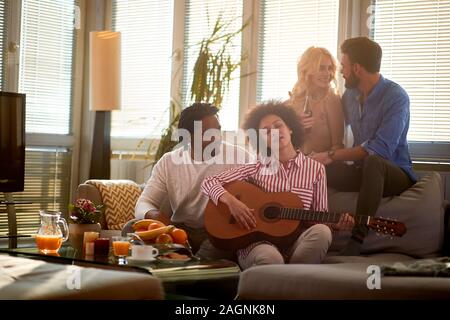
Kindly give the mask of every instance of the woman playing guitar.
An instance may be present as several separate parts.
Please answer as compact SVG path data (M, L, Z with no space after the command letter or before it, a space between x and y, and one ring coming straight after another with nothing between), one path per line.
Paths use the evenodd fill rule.
M304 135L302 126L294 110L284 103L276 101L271 101L259 105L251 110L247 116L243 126L244 130L252 130L265 129L267 134L261 136L270 152L264 154L276 154L274 148L278 147L278 157L264 156L262 150L258 150L258 162L251 164L246 164L207 178L203 181L202 190L216 205L221 202L228 206L231 214L239 226L250 230L256 227L256 220L251 209L224 189L222 185L239 180L246 180L256 185L267 192L292 192L300 198L304 209L319 211L328 211L328 205L325 168L322 164L304 156L299 150L302 144ZM243 249L238 250L237 254L240 265L244 270L254 265L269 264L298 263L319 263L323 260L332 241L332 230L341 230L345 228L351 228L354 221L350 215L344 213L337 224L309 224L296 240L288 246L278 248L268 241L261 241L253 243ZM277 139L272 147L273 137ZM262 141L256 141L259 147ZM259 140L260 135L256 134Z

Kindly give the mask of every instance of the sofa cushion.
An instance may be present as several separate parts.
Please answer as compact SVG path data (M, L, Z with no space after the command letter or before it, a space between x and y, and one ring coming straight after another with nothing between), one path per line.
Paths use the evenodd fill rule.
M375 216L395 219L406 224L407 232L402 238L396 237L392 239L386 236L378 236L374 231L370 231L363 244L362 253L367 254L379 252L387 252L400 253L415 257L423 258L435 256L441 251L444 229L444 203L441 178L438 173L432 172L421 179L410 188L398 196L391 197L383 199ZM329 190L329 207L331 212L355 212L358 193L340 192ZM334 235L331 251L338 251L342 249L350 236L350 232L339 232Z
M113 230L121 230L125 224L125 223L134 218L134 209L138 199L142 191L138 184L130 180L89 180L85 183L93 185L99 190L104 206L104 213L108 229Z
M134 272L115 271L49 263L43 261L0 255L0 299L73 299L164 299L164 293L160 280L150 275ZM79 273L79 287L77 279Z
M382 253L369 255L353 256L349 256L333 255L332 253L327 255L327 257L321 262L325 264L340 263L368 263L375 264L380 263L399 262L415 260L413 257L401 254L391 253Z
M367 268L372 263L340 263L334 264L310 265L306 264L274 265L257 266L248 269L241 274L238 290L238 298L243 299L273 299L284 300L305 299L309 300L316 299L450 299L450 278L410 277L382 276L380 281L381 289L368 289L367 281L370 274Z
M103 204L103 200L99 190L96 185L87 182L93 180L89 180L84 183L79 185L77 189L76 197L77 199L82 198L88 199L96 204ZM169 200L169 197L165 197L162 202L160 206L160 211L166 214L170 217L172 212ZM108 229L108 225L104 213L101 217L100 222L103 231ZM136 186L138 186L140 195L145 187L145 184L140 184ZM99 181L107 181L111 183L116 183L121 180L96 180ZM132 201L129 208L134 209L133 205L136 205ZM130 185L134 186L134 182L129 181ZM119 222L124 225L123 221ZM134 219L134 213L132 217ZM129 215L125 218L129 218ZM120 230L116 228L115 230ZM126 210L129 212L129 209Z

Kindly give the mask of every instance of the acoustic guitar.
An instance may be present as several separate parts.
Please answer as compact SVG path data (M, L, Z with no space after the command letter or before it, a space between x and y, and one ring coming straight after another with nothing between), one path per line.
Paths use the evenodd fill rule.
M206 207L204 217L205 227L212 244L220 249L233 250L243 248L256 241L266 240L278 246L286 246L292 244L298 237L301 232L302 221L310 221L322 223L338 223L341 213L321 212L302 209L302 203L299 197L293 193L285 192L269 193L262 191L259 187L247 182L237 181L225 185L224 188L254 211L257 224L256 228L249 230L240 227L229 211L228 206L221 202L217 206L210 200ZM354 217L355 223L365 224L371 229L383 234L400 237L406 233L406 228L404 224L394 220L369 216L359 215Z

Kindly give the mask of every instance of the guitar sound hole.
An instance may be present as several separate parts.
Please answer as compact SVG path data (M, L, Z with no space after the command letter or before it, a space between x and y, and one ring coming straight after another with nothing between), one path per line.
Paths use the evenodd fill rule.
M265 208L264 213L265 218L270 220L274 219L278 219L280 214L280 208L278 207L272 206L268 206L270 207Z

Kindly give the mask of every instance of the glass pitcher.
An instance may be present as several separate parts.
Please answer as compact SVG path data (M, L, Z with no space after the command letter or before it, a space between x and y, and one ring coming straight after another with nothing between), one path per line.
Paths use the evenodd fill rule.
M36 242L37 246L42 253L46 254L53 253L57 253L63 242L67 240L69 235L68 226L66 220L63 218L61 218L61 212L51 212L43 210L38 211L40 214L41 224L39 229L35 237Z

